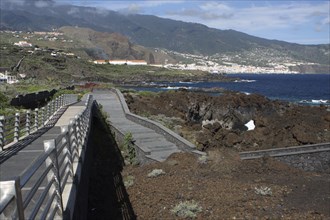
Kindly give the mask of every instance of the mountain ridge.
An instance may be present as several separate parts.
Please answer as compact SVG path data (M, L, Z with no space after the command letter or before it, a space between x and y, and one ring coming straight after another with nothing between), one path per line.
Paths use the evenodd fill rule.
M9 28L23 30L50 30L53 28L59 28L63 26L74 26L91 28L96 31L107 32L111 33L116 32L123 34L133 43L152 48L163 48L183 53L202 55L208 55L232 53L242 53L246 51L250 51L256 48L275 50L292 58L306 62L329 65L329 52L330 44L316 45L304 45L276 40L271 40L257 37L233 30L222 30L211 28L201 24L173 20L159 17L152 15L142 15L134 14L124 15L114 11L108 10L102 10L91 7L65 6L54 6L50 8L43 8L42 12L38 9L28 6L25 8L17 8L14 10L6 10L1 9L1 18L0 29Z

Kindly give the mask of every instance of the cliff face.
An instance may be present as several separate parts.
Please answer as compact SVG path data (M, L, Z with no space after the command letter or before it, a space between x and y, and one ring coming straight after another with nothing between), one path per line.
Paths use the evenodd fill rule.
M184 120L180 131L183 136L189 135L199 148L203 150L214 147L233 147L239 150L254 150L271 148L276 147L285 147L308 144L327 142L330 134L330 112L327 112L325 107L319 107L299 106L283 102L276 101L272 101L260 95L247 95L239 93L229 93L215 98L206 94L180 91L180 92L162 93L158 95L146 98L142 97L128 98L128 102L132 110L138 113L163 114L169 117L179 117ZM253 130L249 130L245 124L252 120L255 127Z
M155 57L157 57L157 61L161 63L166 59L171 59L168 57L158 58L159 56L152 51L142 46L131 43L129 39L123 35L118 33L112 33L100 32L87 28L67 27L63 27L59 29L67 36L75 39L79 41L84 47L87 54L91 57L95 59L130 59L145 60L149 63L155 63Z

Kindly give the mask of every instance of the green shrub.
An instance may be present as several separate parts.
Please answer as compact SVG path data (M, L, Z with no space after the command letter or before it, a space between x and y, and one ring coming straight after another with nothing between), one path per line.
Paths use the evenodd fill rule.
M125 134L124 138L123 149L126 153L126 158L130 164L135 164L137 162L136 159L136 153L135 149L133 145L133 136L131 132L129 132Z
M155 169L153 170L146 176L151 177L157 177L161 175L164 175L166 173L161 169Z
M259 195L266 196L270 196L272 195L272 191L270 187L264 187L262 186L258 188L256 186L255 189L255 193Z
M181 202L174 207L171 211L174 214L179 217L188 218L195 218L197 213L202 211L202 209L198 204L198 203L193 200L191 201L189 201Z
M134 185L134 183L135 177L131 175L127 175L129 176L124 177L124 186L127 188Z

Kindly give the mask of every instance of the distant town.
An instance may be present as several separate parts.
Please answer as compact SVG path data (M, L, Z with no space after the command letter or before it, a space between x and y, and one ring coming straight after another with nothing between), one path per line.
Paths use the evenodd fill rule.
M104 60L100 59L96 60L89 60L90 63L97 64L124 65L147 65L171 69L186 70L197 70L206 71L212 74L250 73L277 73L292 74L299 73L296 71L291 71L292 67L303 65L315 65L312 63L302 62L288 58L274 55L268 56L273 51L255 51L254 53L246 54L217 54L210 56L196 55L185 53L180 53L156 47L155 52L161 51L160 52L177 58L177 63L169 63L167 59L162 63L148 63L144 60L132 60L124 59ZM55 30L51 32L34 32L12 31L0 31L2 33L11 34L13 39L18 39L12 43L14 46L32 48L27 51L32 54L38 51L49 52L51 56L55 57L60 56L66 56L79 59L81 58L70 51L64 51L48 48L42 48L33 44L29 41L32 37L38 41L59 42L63 44L70 44L74 43L74 40L66 38L63 33L62 33ZM9 70L2 68L0 71L0 82L15 83L19 81L15 76L11 75ZM254 57L257 54L259 58L264 53L265 59L261 60ZM277 59L267 59L267 57L277 57ZM253 61L247 62L248 58ZM24 78L24 73L23 76L16 76L19 77Z

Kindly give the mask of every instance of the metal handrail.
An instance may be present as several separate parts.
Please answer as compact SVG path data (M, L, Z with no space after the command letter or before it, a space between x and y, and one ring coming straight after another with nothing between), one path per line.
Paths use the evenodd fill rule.
M13 180L0 182L1 195L0 204L0 218L25 219L31 219L38 218L42 219L58 217L62 218L64 210L63 203L63 192L66 187L69 187L68 180L71 179L71 183L80 179L80 174L78 169L73 167L73 163L82 163L84 160L84 153L88 139L91 124L91 110L93 102L92 96L88 95L83 112L70 121L70 125L62 127L60 135L54 139L50 140L44 141L44 146L45 152L36 159L24 172L21 177L17 177ZM32 184L31 188L27 194L22 196L21 190L28 185ZM46 187L43 189L41 195L37 195L42 183L46 180ZM33 175L38 175L36 179L31 183ZM35 199L34 203L30 202Z
M58 110L64 106L69 105L77 101L77 95L71 94L64 94L49 102L48 102L46 106L39 109L37 108L32 111L30 110L26 110L23 112L18 112L14 115L6 116L0 115L0 151L4 149L7 146L9 146L45 126L50 119L55 115Z

